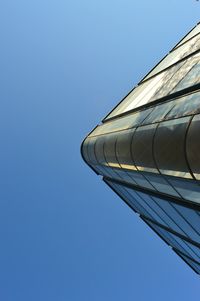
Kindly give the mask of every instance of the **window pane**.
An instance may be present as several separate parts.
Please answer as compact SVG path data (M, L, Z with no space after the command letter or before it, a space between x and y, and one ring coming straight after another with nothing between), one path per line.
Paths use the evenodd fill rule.
M173 64L177 62L181 59L190 54L194 52L200 48L200 37L199 35L195 37L187 43L179 47L168 54L160 63L160 64L153 69L152 72L150 72L148 76L147 76L142 80L145 80L159 72Z
M154 109L152 108L144 110L143 110L139 112L132 113L127 116L121 117L119 119L106 122L96 128L95 129L89 136L92 137L90 136L102 135L102 134L114 132L124 130L135 127L140 125L143 121L149 114Z
M158 219L154 216L155 221L160 223L160 224L165 226L183 235L188 236L187 234L181 227L177 221L177 217L180 219L178 215L173 212L173 208L170 208L170 206L167 201L162 201L157 198L153 197L141 192L138 192L139 195L150 208L155 212L158 217L159 215L159 219ZM184 222L183 218L181 221Z
M98 137L98 139L96 139L95 148L95 154L97 159L100 164L104 165L108 165L105 159L104 152L104 138L105 137L102 136Z
M175 231L179 233L184 235L192 240L197 242L200 243L200 235L198 231L196 231L195 227L194 229L190 223L190 220L185 219L181 212L177 210L176 204L174 204L165 200L161 198L156 197L152 197L152 198L165 212L178 226L179 229L181 229L181 231L176 228L178 227L174 227L173 222L171 225L170 223L170 228ZM186 210L187 213L187 208L185 208ZM178 206L181 207L183 206ZM200 226L200 224L199 226L198 229Z
M166 117L167 119L176 118L188 115L195 114L200 112L200 108L199 104L200 98L200 92L195 92L197 93L190 94L175 100L172 102L176 105L174 107L169 113Z
M165 179L163 176L158 174L144 173L146 179L154 186L157 191L170 195L178 197L180 197L180 196L174 189Z
M155 190L155 189L146 179L143 175L142 173L138 172L131 171L127 171L128 175L139 185L137 186L140 186L144 188L149 188L147 189Z
M193 228L200 236L200 216L197 211L194 210L177 204L173 204L173 206L182 216ZM194 241L195 239L194 237L194 239L192 238Z
M161 88L158 91L153 97L157 99L162 97L165 95L171 94L186 88L196 83L199 79L199 77L197 77L194 82L194 80L192 75L193 73L192 69L198 62L200 57L199 53L189 58L168 69L165 77L162 84Z
M182 197L183 199L191 201L198 203L200 203L200 187L195 181L191 180L184 179L171 177L167 177L168 181L172 184L171 185L175 187L175 188L179 193Z
M98 162L96 158L95 152L95 148L96 138L88 138L88 155L90 159L90 162L95 165L99 163Z
M182 41L175 47L177 47L191 38L200 32L200 24L199 24L196 26L195 27L192 31L188 33L184 39L182 39Z
M155 135L154 144L154 151L155 159L157 163L158 167L163 174L184 177L188 178L192 178L189 171L186 163L184 150L185 146L184 144L186 132L188 124L190 117L180 118L181 119L172 120L160 123L158 127Z
M154 209L151 208L153 207L149 205L140 195L137 190L137 192L130 188L125 188L126 192L127 190L129 194L135 201L136 202L145 209L145 215L146 217L150 217L153 220L155 220L160 223L163 223L162 218L158 215ZM142 214L143 216L143 212L139 212Z
M192 121L189 128L186 143L186 149L188 161L193 174L197 180L200 180L200 138L199 140L200 134L199 136L200 130L200 115L196 115L192 120Z
M191 85L191 81L194 85L194 79L195 75L199 70L195 69L189 73L193 66L199 62L200 54L198 53L192 57L180 62L159 74L136 87L119 105L111 112L107 118L109 118L130 110L141 106L168 95L185 88ZM195 83L199 81L199 77L196 77ZM184 82L181 81L185 78Z
M89 163L90 161L90 159L88 155L88 148L89 140L90 139L86 138L82 145L82 153L85 160Z
M130 194L127 190L127 188L121 185L113 183L110 181L105 181L108 182L110 186L111 185L120 196L136 211L140 214L145 215L147 217L152 218L152 217L142 206L135 197L134 194L130 195Z
M147 126L143 126L137 129L134 134L132 144L132 153L134 161L138 169L142 171L146 171L158 173L153 157L153 139L154 135L157 125L149 125Z
M103 136L105 141L104 146L104 154L107 162L109 166L114 167L119 167L120 169L120 166L117 160L116 155L116 142L117 138L116 134L110 134Z
M114 169L115 173L119 175L121 179L122 180L130 184L137 185L137 184L133 178L131 177L130 176L125 170L121 169Z
M200 262L200 249L192 244L187 242L171 233L163 229L156 225L151 222L147 221L148 224L159 233L161 237L162 237L173 247L177 250L180 251L196 261Z
M155 107L153 111L150 114L144 121L143 124L149 124L157 122L162 121L170 110L175 106L174 101L170 101L159 105Z
M188 87L196 84L199 83L200 79L200 75L199 77L200 71L200 55L199 53L190 58L187 60L187 64L185 64L184 68L181 69L179 73L181 81L179 82L178 83L172 92L174 92L179 91Z
M122 168L130 169L135 170L136 168L133 161L131 154L131 145L132 139L134 132L133 128L132 130L129 130L121 132L118 133L117 141L116 146L116 152L117 158Z

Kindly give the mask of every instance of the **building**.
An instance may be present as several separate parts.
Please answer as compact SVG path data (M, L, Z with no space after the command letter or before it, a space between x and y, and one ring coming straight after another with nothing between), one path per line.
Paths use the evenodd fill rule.
M196 273L200 274L200 22L142 79L139 83L103 120L85 139L82 144L81 151L84 160L97 174L102 176L105 183L145 221Z

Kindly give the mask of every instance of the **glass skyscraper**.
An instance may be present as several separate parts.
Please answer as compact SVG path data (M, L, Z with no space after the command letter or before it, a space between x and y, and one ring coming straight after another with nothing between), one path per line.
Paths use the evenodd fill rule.
M97 174L103 177L103 181L124 201L166 242L196 273L200 274L200 24L198 24L141 80L138 84L102 121L84 140L81 147L81 152L84 160Z

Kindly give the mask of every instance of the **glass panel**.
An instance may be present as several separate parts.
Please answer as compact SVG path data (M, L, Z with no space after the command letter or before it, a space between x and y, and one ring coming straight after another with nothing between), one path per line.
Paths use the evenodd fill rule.
M188 59L188 61L186 65L185 63L185 68L180 71L182 72L179 73L182 79L176 86L174 90L171 92L174 92L179 91L188 87L196 84L200 82L200 75L199 77L200 71L200 61L199 63L200 58L200 54L198 53L193 57Z
M170 223L170 228L175 231L186 236L192 240L197 242L200 243L200 235L190 224L176 208L174 204L167 201L161 198L156 197L152 197L153 200L165 211L167 215L171 218L181 231L177 229L177 227L174 227L173 222L171 225Z
M131 145L132 139L134 132L133 128L132 130L129 130L121 132L118 133L117 141L116 146L116 152L117 158L122 168L131 169L131 170L135 170L136 168L133 161L131 154Z
M200 32L200 24L198 24L198 25L194 27L194 29L187 34L186 37L179 42L176 47L180 46L182 44L194 36Z
M179 91L192 85L196 83L199 79L197 76L194 83L192 75L193 72L189 73L191 72L193 66L196 65L199 60L200 56L200 53L198 53L192 57L189 58L184 61L177 64L166 71L167 73L161 88L159 90L154 96L154 98L160 98L164 96L165 95L173 93ZM185 80L182 82L183 78Z
M131 171L127 171L127 173L138 185L139 186L145 188L152 189L150 190L155 190L155 189L145 178L142 174L143 173Z
M197 211L194 210L177 204L173 204L173 206L182 216L191 226L195 230L198 235L200 235L200 217ZM195 240L195 238L192 239Z
M170 182L172 186L174 186L177 191L179 192L183 199L195 202L196 203L200 203L200 187L195 181L191 180L181 179L182 178L167 177L168 181Z
M104 144L105 140L103 136L100 136L100 138L99 136L97 140L96 138L95 149L95 154L98 161L98 163L102 164L103 165L107 165L107 163L105 159L104 152Z
M182 258L184 258L185 261L199 274L200 274L200 265L192 260L185 256L181 253L177 252Z
M137 184L134 180L134 179L130 177L128 173L124 170L120 169L114 169L115 173L119 175L121 179L122 180L130 184L137 185Z
M186 143L186 148L187 158L191 169L193 173L193 174L197 180L200 180L200 141L199 137L200 129L200 115L197 115L193 118L188 131Z
M111 112L107 118L110 118L117 115L130 110L141 106L151 102L157 99L161 98L174 92L190 86L191 82L191 74L188 73L191 69L199 60L200 55L199 53L181 62L180 62L159 74L136 87L115 109ZM179 85L179 82L188 74L188 75L185 81Z
M184 150L185 146L184 144L186 132L188 124L190 118L188 117L162 122L158 127L155 135L154 144L154 153L156 162L158 167L163 174L183 177L192 178L189 171L186 163Z
M154 186L157 191L170 195L178 197L180 197L180 196L174 189L165 179L164 177L158 174L156 174L144 173L146 179Z
M116 152L116 145L117 135L115 134L109 134L105 136L104 137L105 142L104 145L104 154L107 162L109 166L114 167L118 167L120 168L119 162L117 161Z
M142 111L130 114L127 116L121 117L116 120L110 121L98 126L98 127L94 129L94 131L88 136L92 137L90 136L102 135L102 134L114 132L129 129L127 128L132 128L140 125L147 116L152 112L153 108L151 108Z
M154 108L154 109L148 117L144 120L143 124L149 124L157 122L162 121L170 110L175 106L174 101L170 101L159 105L155 107Z
M91 165L100 175L108 177L111 177L111 175L103 166L97 165L99 166L95 165L91 164Z
M163 224L163 220L162 219L157 213L152 206L150 206L140 194L137 190L137 192L130 188L126 188L126 191L128 191L130 196L141 206L145 209L146 215L147 213L149 214L144 216L151 218L152 220L156 220L158 222ZM139 212L142 214L143 216L143 212Z
M150 214L150 213L146 211L144 207L142 205L140 201L137 201L141 199L139 198L138 200L138 195L134 193L133 189L132 192L132 194L129 193L126 187L123 186L118 184L113 184L112 182L108 181L109 183L122 198L136 211L140 214L149 218L153 219L153 218Z
M146 126L143 126L137 129L134 134L133 138L132 147L132 151L133 159L138 169L142 171L148 171L158 173L153 157L153 139L154 135L157 125L150 125Z
M199 35L195 37L187 43L174 50L167 55L148 75L142 80L145 80L149 78L159 72L173 64L177 62L188 55L194 52L200 48L200 37Z
M173 102L175 105L173 109L167 114L166 119L168 119L180 117L193 114L198 113L200 112L200 105L199 107L200 99L200 92L195 92L197 93L190 94L175 100Z
M158 232L160 236L166 240L172 247L179 251L179 250L191 258L199 262L200 262L200 249L192 244L187 242L175 235L167 231L152 223L153 222L145 221L154 229Z
M82 145L82 154L84 158L86 161L87 162L89 163L90 161L90 159L88 155L88 148L89 140L90 139L86 138Z
M97 139L95 138L88 138L88 155L91 163L95 165L99 163L98 162L96 158L95 151L95 144Z

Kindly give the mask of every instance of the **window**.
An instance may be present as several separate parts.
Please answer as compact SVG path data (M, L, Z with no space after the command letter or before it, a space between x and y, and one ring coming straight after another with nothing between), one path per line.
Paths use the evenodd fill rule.
M188 87L196 84L200 82L199 71L200 73L200 55L199 53L195 55L187 60L187 64L185 64L184 68L181 69L180 72L178 72L176 76L179 76L180 82L178 82L178 83L172 92L174 92L179 91Z
M122 168L131 169L131 170L135 170L136 168L133 161L131 153L131 147L132 137L134 133L134 130L125 130L127 131L120 132L117 134L116 151L117 158Z
M174 189L165 179L164 177L159 174L145 173L144 174L145 178L154 186L157 191L170 195L178 197L180 197L180 196Z
M154 109L148 117L144 120L143 124L149 124L157 122L162 121L170 110L175 106L174 101L170 101L165 103L164 103L154 107Z
M145 80L149 78L159 72L173 64L177 62L186 56L194 52L200 48L200 35L198 35L191 40L189 41L185 44L175 49L171 52L154 68L143 80Z
M101 137L104 137L104 152L106 160L109 166L114 167L120 167L120 166L117 160L116 153L116 145L117 135L115 134L109 134Z
M188 161L193 174L197 180L200 180L200 141L199 137L200 129L200 115L196 115L192 120L192 121L189 128L186 143L186 149Z
M198 25L193 28L195 29L193 29L187 34L185 38L180 41L176 47L180 46L182 44L194 36L200 32L200 24L198 24Z
M148 126L143 126L137 129L134 134L132 144L132 153L134 161L138 169L142 171L146 171L158 173L153 157L153 139L154 135L157 125L146 125Z
M169 223L169 227L173 230L177 232L186 236L192 240L197 242L200 243L200 231L199 233L200 228L200 224L197 227L197 223L196 223L196 227L193 227L190 222L190 219L185 218L186 216L189 217L189 213L190 213L190 217L195 216L195 211L191 212L192 210L175 204L158 197L152 197L152 198L159 206L170 218L173 222L173 223ZM196 222L197 220L200 222L200 217L199 219L197 213L196 216ZM174 227L174 222L179 227ZM181 213L182 211L184 215Z
M179 251L193 259L199 262L200 262L200 249L197 247L188 242L173 234L165 230L151 222L147 221L146 221L157 233L169 243L169 245L176 249L178 251Z
M200 111L199 101L200 97L200 92L196 92L196 93L191 94L180 98L173 101L174 105L175 105L173 109L167 114L166 119L176 118L188 115L199 113Z
M131 171L127 171L127 174L136 182L138 186L145 188L147 188L151 190L155 190L155 189L148 181L143 175L142 173L138 172Z
M161 173L168 175L177 176L188 178L192 178L187 165L184 152L185 146L184 144L187 127L190 119L189 117L181 118L160 123L158 127L155 135L154 144L154 153L156 162L159 169Z
M182 197L183 199L198 203L200 203L200 186L198 185L196 181L184 179L171 177L167 177L168 180L171 184L179 193Z
M143 121L149 114L153 109L154 108L150 108L139 112L132 113L127 116L121 117L119 119L106 122L101 125L100 125L94 129L94 131L90 134L90 138L92 136L96 136L108 133L124 130L135 127L140 125Z

